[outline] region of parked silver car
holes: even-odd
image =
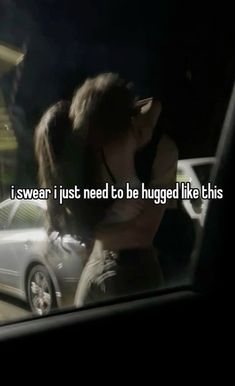
[[[12,200],[8,199],[0,204],[0,291],[16,296],[28,302],[30,307],[33,312],[40,315],[49,313],[54,307],[69,306],[73,305],[76,288],[85,261],[86,251],[85,245],[79,240],[67,235],[62,239],[55,234],[54,240],[49,239],[46,230],[46,202],[38,200]]]

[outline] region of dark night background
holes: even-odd
[[[234,79],[235,59],[235,36],[233,28],[232,13],[222,4],[205,7],[205,3],[162,0],[158,1],[110,1],[106,0],[66,1],[58,0],[22,1],[0,0],[0,40],[20,48],[25,41],[28,47],[15,102],[25,113],[25,130],[16,133],[19,144],[19,167],[18,180],[35,184],[36,169],[33,160],[32,140],[34,128],[42,113],[49,105],[62,98],[71,97],[73,91],[87,76],[106,71],[117,71],[136,85],[137,94],[144,97],[154,95],[162,99],[164,117],[167,124],[167,129],[177,142],[180,158],[189,158],[214,155]],[[7,96],[12,85],[15,74],[9,74],[4,80],[3,87]]]

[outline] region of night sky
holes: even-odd
[[[62,98],[71,98],[74,89],[88,76],[105,71],[116,71],[136,85],[136,91],[139,96],[157,96],[162,99],[164,118],[167,122],[167,129],[177,143],[181,157],[209,156],[214,154],[234,78],[235,60],[234,62],[235,35],[233,30],[232,13],[221,5],[206,9],[204,4],[178,1],[163,0],[159,1],[110,1],[106,0],[66,1],[59,0],[23,1],[2,0],[0,7],[0,40],[20,47],[24,41],[28,41],[28,50],[16,100],[26,113],[28,134],[32,135],[35,125],[43,112],[49,105]]]

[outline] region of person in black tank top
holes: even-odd
[[[174,208],[166,208],[163,218],[153,240],[153,244],[158,252],[158,259],[163,273],[165,284],[186,278],[190,261],[190,257],[195,244],[196,236],[194,225],[190,217],[184,209],[180,200],[178,200]],[[137,176],[147,187],[151,181],[151,177],[153,164],[158,152],[158,146],[164,134],[165,119],[163,114],[160,118],[157,125],[154,130],[151,140],[140,150],[136,153],[135,160],[135,165]],[[138,250],[124,250],[119,253],[124,259],[125,263],[129,262],[132,266],[132,257],[140,253]],[[105,160],[105,165],[114,184],[116,182]],[[143,257],[143,251],[141,253]]]
[[[158,257],[163,273],[166,284],[175,281],[187,278],[188,270],[190,262],[190,257],[193,251],[196,239],[196,232],[193,222],[188,214],[185,210],[180,200],[177,200],[176,208],[166,209],[162,220],[155,236],[153,244],[158,252]],[[165,123],[164,119],[164,115],[161,115],[157,126],[154,131],[151,141],[141,151],[137,153],[135,162],[137,174],[140,180],[146,185],[148,185],[151,179],[151,175],[154,159],[157,154],[159,142],[164,134],[164,127]]]

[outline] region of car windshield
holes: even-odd
[[[201,195],[196,175],[206,192],[212,165],[208,160],[215,156],[233,83],[234,55],[234,37],[228,26],[221,28],[221,8],[214,4],[213,13],[161,0],[157,2],[89,0],[83,2],[59,0],[28,1],[2,0],[0,4],[0,323],[62,311],[66,308],[80,308],[149,294],[191,285],[191,270],[199,239],[203,231],[202,210],[205,201]],[[221,199],[222,193],[219,187],[211,187],[214,198]]]

